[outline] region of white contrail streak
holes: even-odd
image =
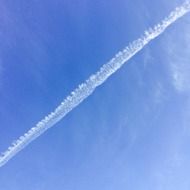
[[[107,63],[102,66],[98,72],[90,76],[85,82],[81,84],[67,97],[61,103],[55,110],[39,122],[32,128],[26,133],[13,143],[0,157],[0,167],[7,163],[7,162],[32,141],[42,134],[48,129],[54,125],[73,109],[77,106],[90,95],[92,94],[96,87],[103,83],[125,63],[145,46],[145,45],[165,31],[165,29],[173,23],[178,19],[183,16],[190,11],[190,1],[186,0],[183,4],[170,13],[168,17],[161,21],[161,23],[156,25],[152,28],[149,29],[144,33],[142,37],[134,41],[125,48]]]

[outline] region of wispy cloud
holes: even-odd
[[[190,2],[187,1],[179,7],[172,11],[168,17],[167,17],[153,28],[151,28],[145,32],[145,34],[140,38],[134,41],[125,48],[107,63],[102,66],[98,72],[90,76],[84,83],[80,84],[78,88],[77,88],[65,99],[61,103],[55,110],[39,122],[38,122],[36,126],[32,128],[26,133],[17,140],[8,148],[6,152],[4,152],[0,158],[0,166],[3,166],[5,164],[20,151],[30,143],[42,134],[48,129],[53,126],[83,101],[90,95],[91,95],[96,88],[102,84],[113,74],[119,69],[130,59],[140,51],[146,45],[152,40],[159,36],[161,34],[173,23],[178,19],[183,16],[190,11]]]
[[[3,80],[3,65],[1,61],[1,58],[0,61],[0,93],[2,88],[3,82],[2,83]]]
[[[190,81],[190,66],[189,62],[190,58],[190,22],[183,22],[182,25],[183,29],[182,27],[183,32],[182,35],[178,35],[177,38],[175,37],[177,32],[182,29],[176,30],[171,34],[171,35],[167,37],[167,42],[168,40],[167,46],[165,47],[168,54],[168,56],[169,68],[172,80],[172,83],[174,87],[177,91],[181,93],[190,91],[190,85],[189,87]]]

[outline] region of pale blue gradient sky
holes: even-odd
[[[180,189],[189,190],[190,150],[189,152],[190,138],[189,118],[190,114],[190,90],[189,86],[190,78],[190,68],[189,64],[190,56],[190,15],[186,15],[169,28],[164,34],[152,42],[115,74],[89,98],[54,127],[31,144],[0,169],[0,186],[2,190],[60,190],[64,189],[71,190],[128,190],[176,190]],[[179,0],[157,1],[153,3],[149,0],[112,0],[98,1],[80,0],[71,1],[61,0],[48,1],[0,0],[0,141],[0,151],[4,151],[12,141],[24,133],[38,121],[55,108],[66,95],[113,56],[116,52],[138,37],[149,27],[160,21],[172,10],[183,1]]]

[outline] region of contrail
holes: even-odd
[[[12,144],[5,152],[1,154],[0,159],[0,167],[5,164],[20,151],[39,136],[45,132],[45,131],[53,126],[63,118],[67,114],[73,109],[77,106],[90,95],[91,95],[96,88],[97,87],[102,84],[125,63],[132,57],[137,53],[146,45],[152,40],[157,37],[164,32],[166,28],[190,11],[190,1],[186,0],[183,4],[170,13],[169,16],[164,19],[158,24],[144,32],[144,34],[140,38],[136,40],[131,43],[121,51],[114,56],[110,61],[102,66],[99,71],[89,77],[85,82],[81,84],[73,91],[72,91],[70,95],[66,97],[56,109],[39,122],[32,128]]]

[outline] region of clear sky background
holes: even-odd
[[[189,190],[190,186],[189,174],[190,168],[190,63],[190,15],[186,15],[169,28],[163,35],[153,41],[110,78],[87,99],[60,122],[23,150],[0,169],[0,190],[6,190],[127,190],[180,190]],[[157,1],[147,0],[48,0],[44,1],[32,0],[0,0],[0,152],[5,151],[12,141],[24,133],[50,112],[76,87],[98,69],[131,41],[139,37],[146,29],[162,20],[172,10],[183,2],[182,0],[161,0]]]

